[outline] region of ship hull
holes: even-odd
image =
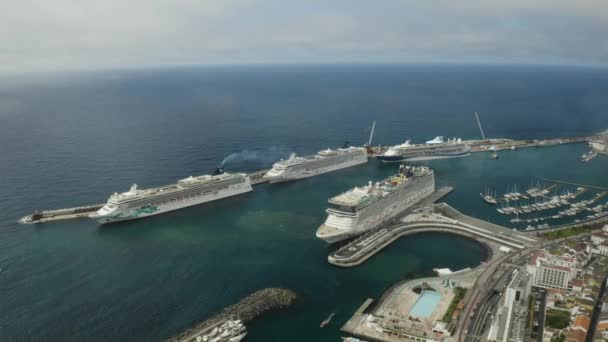
[[[328,210],[328,216],[324,224],[319,227],[316,233],[316,237],[321,239],[330,244],[352,238],[387,224],[406,211],[430,195],[435,191],[435,184],[434,175],[432,172],[427,178],[419,180],[419,184],[412,188],[403,189],[395,198],[390,199],[386,199],[386,202],[380,201],[375,204],[360,211],[353,215],[344,215]]]
[[[364,164],[368,162],[367,155],[363,155],[362,157],[356,158],[343,163],[332,165],[327,167],[310,170],[300,170],[292,172],[287,171],[286,173],[275,177],[266,177],[269,179],[269,183],[277,183],[293,181],[301,179],[307,178],[342,169],[358,165]]]
[[[108,215],[101,216],[94,214],[90,216],[101,224],[106,224],[131,220],[152,216],[201,204],[249,192],[253,190],[249,181],[244,183],[224,189],[202,196],[191,198],[185,198],[170,202],[153,205],[147,205],[136,208],[129,209],[128,211],[122,211]]]
[[[382,156],[384,155],[377,156],[377,159],[386,162],[392,162],[415,161],[420,161],[433,160],[442,159],[457,158],[469,156],[471,152],[467,152],[452,154],[446,154],[434,155],[414,157],[410,157],[401,155],[389,156]]]

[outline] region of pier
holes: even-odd
[[[553,183],[567,185],[580,187],[584,188],[588,188],[606,191],[608,191],[608,188],[596,186],[582,184],[570,182],[563,181],[550,179],[544,179],[542,180],[546,182]]]
[[[30,215],[28,215],[20,219],[19,222],[25,224],[48,222],[71,219],[84,218],[95,212],[101,208],[105,204],[97,204],[93,205],[83,206],[78,207],[52,210],[35,211]]]
[[[70,208],[47,210],[42,210],[40,211],[36,210],[30,215],[25,216],[17,222],[24,224],[29,224],[49,222],[72,219],[85,218],[97,211],[106,204],[104,203],[98,204]],[[269,169],[266,169],[248,173],[252,186],[268,182],[268,179],[263,178],[263,177]]]
[[[550,139],[534,139],[524,140],[502,139],[491,139],[491,138],[479,140],[465,140],[462,142],[470,146],[470,153],[507,150],[513,150],[525,148],[542,147],[548,147],[566,144],[570,144],[588,142],[592,141],[598,138],[598,136],[587,136],[583,137],[558,138]],[[375,157],[387,151],[390,146],[382,145],[369,147],[370,157]]]
[[[222,324],[230,319],[240,319],[243,323],[247,323],[256,318],[265,312],[275,309],[286,308],[295,302],[296,298],[296,294],[291,290],[279,288],[267,288],[253,293],[244,298],[236,304],[226,307],[219,313],[176,336],[166,340],[172,342],[195,342],[199,336],[209,333],[212,329]]]
[[[535,246],[539,243],[538,239],[511,229],[500,226],[465,215],[445,203],[441,203],[418,208],[402,219],[400,223],[372,231],[344,246],[328,256],[328,262],[338,267],[352,267],[360,265],[397,239],[407,235],[426,232],[439,232],[457,234],[480,240],[493,242],[509,248],[519,250],[529,247]]]

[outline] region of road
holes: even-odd
[[[534,307],[534,321],[533,326],[537,327],[536,336],[536,342],[543,342],[544,326],[545,318],[546,296],[546,290],[542,289],[538,289],[540,290],[536,292],[534,299],[535,300]]]
[[[473,317],[467,334],[465,337],[465,341],[480,341],[493,317],[493,314],[501,297],[501,292],[497,291],[497,289],[502,289],[506,287],[511,280],[514,268],[509,266],[504,272],[495,274],[490,281],[491,286],[486,293],[484,298],[479,301],[481,303],[477,309],[476,313]]]

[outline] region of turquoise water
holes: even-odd
[[[296,182],[257,186],[252,193],[140,220],[105,226],[86,219],[35,225],[17,225],[16,220],[34,209],[57,208],[104,202],[114,191],[126,191],[133,182],[145,187],[167,184],[188,176],[208,173],[233,152],[240,156],[224,165],[228,171],[262,169],[293,152],[304,154],[341,145],[345,139],[358,146],[367,139],[371,122],[376,119],[375,143],[396,144],[409,138],[422,142],[438,135],[477,138],[479,134],[472,111],[479,111],[488,137],[528,138],[582,135],[608,128],[608,71],[564,68],[414,66],[282,67],[117,71],[0,80],[0,298],[0,341],[160,341],[185,329],[257,289],[272,286],[292,287],[299,295],[299,301],[289,310],[268,314],[248,326],[247,341],[340,341],[339,327],[368,297],[377,298],[396,281],[433,274],[432,268],[459,269],[476,266],[487,256],[484,248],[472,240],[443,234],[419,234],[399,240],[359,267],[344,270],[327,264],[327,256],[333,249],[315,237],[316,228],[324,221],[328,197],[395,173],[397,165],[375,162]],[[509,220],[481,201],[479,193],[491,186],[501,193],[511,184],[527,185],[543,177],[607,186],[608,159],[599,157],[586,165],[578,159],[587,149],[584,144],[500,152],[500,160],[491,161],[487,154],[421,163],[435,168],[438,185],[451,185],[457,189],[444,200],[465,213],[508,226]],[[318,324],[334,311],[336,315],[328,327],[320,330]]]
[[[440,300],[441,300],[441,294],[435,291],[426,290],[421,293],[416,302],[408,314],[414,317],[426,318],[431,316]]]

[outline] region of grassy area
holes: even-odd
[[[447,323],[451,322],[452,316],[459,302],[464,298],[467,291],[467,289],[460,287],[456,287],[452,290],[454,290],[454,297],[443,317],[442,321],[447,322]]]
[[[546,312],[546,326],[551,328],[558,329],[564,329],[570,325],[570,313],[565,311],[558,310],[552,309],[548,309]]]
[[[566,246],[570,247],[571,248],[577,247],[576,246],[580,243],[577,241],[568,241],[567,243],[566,241]]]
[[[570,228],[556,231],[548,232],[540,235],[544,238],[549,240],[553,240],[578,235],[587,231],[591,228],[587,226],[582,226],[584,227],[580,227]]]
[[[565,254],[565,250],[561,248],[560,248],[549,249],[549,253],[553,255],[560,256],[564,254]]]

